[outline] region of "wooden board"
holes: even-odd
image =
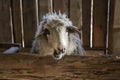
[[[67,56],[65,57],[61,60],[55,60],[50,56],[42,57],[44,56],[34,55],[30,55],[29,53],[27,54],[16,54],[10,55],[0,54],[0,79],[3,80],[40,80],[119,80],[120,78],[120,57],[118,56],[97,56],[99,57],[91,56],[85,56],[81,57],[77,56]]]
[[[110,30],[109,37],[109,43],[108,41],[109,45],[108,43],[109,48],[108,46],[109,50],[108,48],[109,52],[110,53],[108,54],[113,53],[113,33],[114,35],[113,31],[114,23],[115,11],[115,7],[116,3],[115,5],[116,0],[111,0],[110,3],[111,7],[110,5],[110,14],[109,18],[110,16],[110,21],[109,25],[110,29],[109,32]],[[119,1],[119,3],[120,3],[120,2]],[[120,47],[120,46],[119,45],[119,47]]]
[[[68,0],[53,0],[53,3],[54,11],[56,11],[58,14],[59,10],[61,13],[64,13],[69,16],[69,6],[70,8]]]
[[[42,16],[48,13],[49,11],[49,6],[48,5],[50,0],[39,0],[39,19],[41,22],[41,18],[44,17]]]
[[[10,22],[10,8],[9,10],[10,6],[10,0],[0,0],[0,42],[12,42],[12,36]]]
[[[73,1],[75,0],[70,0],[70,18],[72,21],[74,26],[77,26],[75,27],[81,28],[82,26],[82,21],[81,23],[82,19],[82,1],[81,0],[77,0]]]
[[[14,33],[15,43],[19,43],[22,44],[22,27],[21,16],[22,18],[21,9],[22,4],[21,6],[20,1],[20,0],[13,0],[12,3],[13,17],[13,22],[14,26],[13,24],[14,28]]]
[[[93,9],[93,46],[96,47],[104,47],[105,48],[106,40],[106,36],[107,32],[106,34],[107,28],[107,12],[108,8],[107,10],[108,6],[107,7],[108,3],[108,0],[94,0],[93,3],[94,4]]]
[[[120,53],[120,29],[118,28],[114,29],[114,30],[113,34],[114,32],[113,37],[113,46],[112,50],[114,50],[112,52],[119,54],[120,54],[119,51]]]
[[[82,0],[82,15],[83,25],[82,26],[83,30],[82,28],[83,32],[83,45],[88,48],[90,48],[90,27],[91,15],[90,17],[91,13],[91,0]]]
[[[116,28],[120,28],[120,7],[119,3],[120,5],[120,0],[115,0],[115,2],[111,2],[116,4],[113,6],[116,6],[112,9],[116,10],[114,12],[114,26],[112,27]]]
[[[37,24],[36,19],[37,21],[36,17],[36,13],[35,9],[36,11],[35,6],[35,0],[31,0],[27,1],[28,0],[23,0],[23,23],[24,35],[24,39],[25,47],[31,47],[33,39],[34,39],[35,32],[37,27]]]

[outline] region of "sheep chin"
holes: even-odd
[[[55,56],[54,54],[53,57],[55,60],[59,60],[63,58],[65,54],[61,53],[63,54],[57,55]]]

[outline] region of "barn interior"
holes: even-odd
[[[120,4],[120,0],[28,0],[30,1],[24,0],[0,0],[0,64],[0,79],[3,80],[59,80],[63,79],[64,80],[120,80]],[[50,56],[42,56],[38,54],[31,54],[30,51],[32,44],[33,39],[34,41],[35,32],[37,28],[40,23],[41,19],[45,14],[51,12],[55,12],[53,11],[64,13],[68,16],[75,26],[82,30],[80,36],[83,43],[83,46],[86,52],[86,56],[74,56],[76,55],[66,56],[60,60],[55,60]]]

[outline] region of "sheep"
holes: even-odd
[[[81,56],[85,54],[85,52],[82,46],[81,40],[79,36],[79,32],[80,33],[77,27],[73,26],[72,22],[70,20],[66,15],[67,14],[55,13],[49,13],[44,16],[43,16],[39,26],[38,27],[36,32],[34,41],[33,42],[31,52],[33,53],[37,53],[41,54],[45,56],[47,55],[51,55],[56,59],[58,60],[62,58],[63,56],[68,55],[77,55],[75,54],[81,55]]]

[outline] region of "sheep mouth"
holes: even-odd
[[[59,54],[54,54],[55,59],[56,58],[60,58],[60,54],[58,55]]]
[[[55,55],[53,56],[55,60],[61,60],[62,59],[64,55],[62,54],[60,55]]]
[[[62,59],[65,54],[66,53],[54,53],[53,56],[56,60],[58,60]]]
[[[58,48],[57,51],[55,48],[53,55],[54,58],[58,60],[62,58],[63,58],[63,57],[66,53],[66,49],[65,48],[61,49]]]

